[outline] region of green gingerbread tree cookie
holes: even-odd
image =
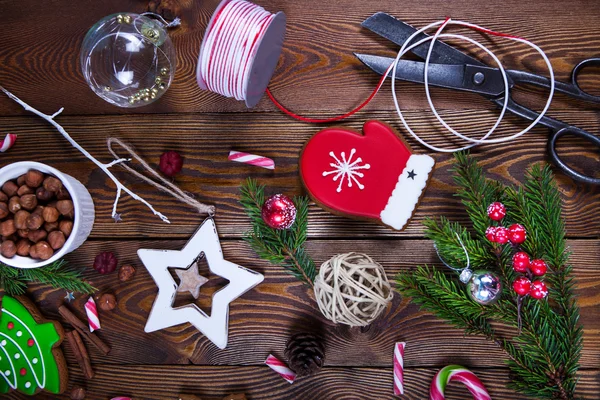
[[[53,348],[63,339],[52,322],[38,324],[28,309],[15,298],[6,295],[2,298],[0,320],[0,393],[6,393],[12,389],[30,395],[42,390],[54,393],[61,393],[61,375]]]

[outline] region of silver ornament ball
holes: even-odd
[[[495,274],[489,271],[481,270],[475,270],[473,273],[467,285],[468,292],[472,299],[476,302],[483,305],[489,305],[494,303],[501,297],[502,287],[501,279]]]

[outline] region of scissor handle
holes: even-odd
[[[600,178],[597,178],[582,174],[572,168],[566,163],[563,160],[558,154],[556,150],[557,140],[564,136],[571,135],[580,138],[595,145],[599,152],[600,150],[600,138],[579,128],[568,126],[567,127],[560,129],[550,136],[548,143],[548,150],[550,157],[555,164],[569,176],[574,179],[589,184],[600,185]]]
[[[584,68],[592,66],[600,66],[600,58],[590,58],[582,61],[573,68],[571,75],[571,83],[579,90],[580,94],[580,98],[587,101],[600,102],[600,96],[592,95],[586,92],[582,89],[578,83],[578,79],[579,75]],[[592,99],[594,100],[587,100]]]

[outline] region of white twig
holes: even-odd
[[[165,222],[170,223],[167,217],[155,210],[153,206],[141,197],[136,194],[123,185],[118,180],[109,170],[110,167],[121,162],[127,161],[127,159],[119,159],[107,164],[101,163],[82,147],[67,133],[63,127],[53,119],[62,112],[64,108],[62,108],[52,115],[45,114],[30,106],[26,103],[1,86],[0,88],[8,97],[22,106],[25,110],[33,113],[46,120],[58,130],[61,135],[67,139],[71,144],[73,146],[105,172],[108,177],[116,184],[117,192],[112,212],[112,216],[116,221],[117,211],[117,205],[122,192],[123,191],[130,195],[131,197],[147,206],[151,211]]]

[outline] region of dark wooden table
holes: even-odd
[[[217,1],[172,0],[168,6],[182,19],[182,26],[170,32],[178,54],[176,80],[165,96],[153,105],[132,110],[115,108],[94,95],[83,81],[78,58],[83,37],[91,25],[108,14],[123,11],[144,12],[149,4],[141,0],[18,1],[0,0],[0,84],[47,114],[66,107],[58,120],[82,146],[101,160],[110,161],[105,139],[113,135],[130,143],[155,166],[162,151],[173,149],[185,156],[185,168],[174,182],[204,202],[217,205],[216,220],[226,259],[264,273],[266,281],[231,304],[228,349],[220,350],[189,324],[148,334],[142,330],[158,289],[135,254],[138,248],[179,249],[203,220],[192,209],[114,169],[121,179],[171,218],[173,224],[162,223],[139,203],[125,196],[118,206],[124,221],[115,225],[110,215],[115,192],[113,183],[47,124],[0,95],[0,133],[18,133],[17,146],[0,156],[0,166],[23,160],[43,161],[77,178],[89,188],[96,205],[96,220],[90,240],[66,258],[102,291],[114,291],[120,303],[113,313],[103,313],[100,336],[113,347],[108,357],[91,348],[90,354],[97,376],[86,382],[68,346],[63,346],[69,366],[70,386],[85,386],[89,399],[107,399],[119,395],[145,399],[175,399],[179,393],[193,393],[204,399],[220,399],[230,392],[245,392],[249,399],[392,399],[392,344],[406,340],[406,399],[425,399],[434,372],[450,363],[461,363],[476,372],[496,400],[521,398],[504,386],[510,380],[500,350],[480,337],[468,337],[396,295],[387,313],[366,329],[351,329],[325,322],[306,289],[281,269],[259,259],[241,238],[250,225],[238,203],[240,183],[249,175],[268,185],[270,193],[302,194],[297,158],[304,142],[320,127],[296,122],[278,112],[266,98],[250,111],[241,103],[199,90],[195,81],[196,61],[204,30]],[[262,0],[258,2],[270,11],[282,10],[288,15],[288,29],[283,54],[270,88],[282,102],[297,112],[317,116],[331,116],[356,106],[372,89],[378,78],[355,59],[352,51],[393,54],[398,48],[359,27],[361,21],[376,11],[387,11],[418,27],[447,15],[526,37],[540,45],[552,60],[558,79],[567,79],[572,65],[582,58],[600,55],[600,9],[596,0],[502,1],[436,0],[416,2],[339,0],[330,2],[319,0],[290,1]],[[444,215],[466,224],[466,215],[452,193],[451,156],[436,153],[437,169],[413,221],[403,233],[333,215],[311,205],[308,250],[319,264],[334,254],[352,250],[366,252],[384,265],[389,277],[421,263],[440,264],[429,241],[423,239],[423,218]],[[600,399],[600,264],[600,189],[578,184],[558,173],[584,328],[584,343],[578,392],[585,399]],[[269,353],[280,356],[292,329],[309,321],[321,321],[326,329],[327,366],[317,375],[290,385],[262,364]],[[538,127],[518,142],[484,147],[473,152],[492,178],[518,183],[527,164],[546,160],[546,131]],[[438,90],[433,95],[444,116],[454,125],[473,134],[487,130],[498,114],[494,107],[477,96]],[[428,111],[422,85],[400,84],[402,107],[417,130],[436,144],[449,144]],[[550,113],[595,133],[600,129],[600,110],[557,96]],[[543,61],[525,46],[475,36],[493,47],[506,66],[543,72]],[[369,107],[343,124],[359,130],[366,119],[381,119],[399,128],[387,84]],[[113,250],[121,262],[138,266],[136,278],[127,284],[119,282],[116,274],[101,276],[90,268],[96,253]],[[65,292],[31,284],[29,294],[48,317],[59,319],[57,311]],[[277,166],[274,172],[231,163],[226,157],[230,148],[273,157]],[[597,164],[600,155],[567,138],[562,147],[569,157]],[[452,384],[447,398],[470,398],[464,387]],[[525,126],[509,117],[500,131],[507,133]],[[538,108],[542,101],[529,91],[518,98]],[[214,282],[203,288],[205,306],[219,284]],[[600,81],[587,74],[586,83],[600,91]],[[80,295],[72,306],[82,312],[85,298]],[[426,153],[411,138],[404,136],[417,152]],[[58,397],[39,394],[43,400]]]

